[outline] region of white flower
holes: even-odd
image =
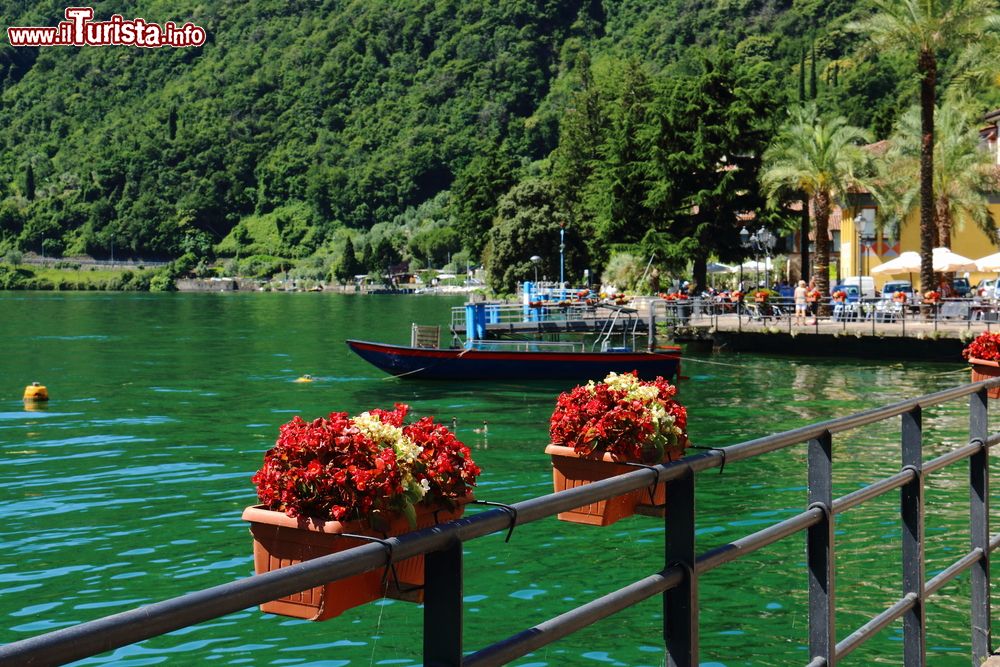
[[[383,422],[376,416],[368,412],[363,412],[352,420],[361,433],[378,445],[393,447],[397,460],[404,469],[408,468],[419,456],[423,448],[415,444],[411,439],[404,435],[401,428]]]

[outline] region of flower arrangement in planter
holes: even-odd
[[[770,292],[767,290],[759,290],[755,292],[754,297],[755,302],[759,303],[763,303],[767,302],[770,296]]]
[[[842,290],[836,290],[831,296],[834,301],[840,303],[844,303],[847,298],[847,293]]]
[[[742,300],[745,294],[737,289],[730,294],[730,298],[731,302],[736,303]]]
[[[941,295],[939,292],[932,290],[923,293],[923,299],[925,303],[932,304],[938,304],[941,300]]]
[[[894,293],[892,298],[894,302],[901,304],[905,304],[909,298],[906,292],[898,291]]]
[[[550,422],[550,444],[545,451],[552,457],[554,489],[560,491],[635,470],[625,462],[652,464],[678,459],[688,445],[686,409],[675,400],[676,388],[661,377],[651,381],[641,381],[634,372],[623,374],[611,373],[601,382],[591,381],[559,395]],[[652,496],[644,489],[559,514],[561,520],[604,526],[635,513],[637,506],[647,503],[662,507],[665,503],[665,484],[658,484]]]
[[[1000,376],[1000,333],[984,332],[971,341],[963,350],[962,354],[971,366],[972,381],[977,382]],[[988,397],[993,398],[1000,398],[1000,387],[988,389]]]
[[[260,573],[363,544],[364,540],[339,536],[345,533],[383,538],[460,517],[480,471],[467,448],[445,426],[428,417],[404,425],[409,406],[398,403],[392,411],[377,409],[351,417],[342,412],[308,422],[298,417],[281,426],[276,445],[266,452],[262,468],[252,477],[261,504],[244,510],[243,518],[251,523],[256,571]],[[406,599],[420,600],[423,580],[423,558],[419,555],[396,564],[394,581],[374,570],[262,605],[262,611],[322,621],[387,593]],[[398,584],[398,590],[386,590],[382,583]]]

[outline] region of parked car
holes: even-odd
[[[844,287],[854,287],[856,297],[859,286],[861,287],[861,293],[865,299],[875,298],[877,294],[875,287],[874,279],[870,276],[850,276],[842,279],[838,288],[847,292],[850,297],[851,292]]]
[[[984,279],[979,282],[975,288],[974,295],[983,298],[996,298],[996,291],[997,279]]]
[[[887,281],[882,288],[882,292],[884,296],[890,297],[897,292],[904,292],[908,294],[913,294],[914,290],[910,281],[899,280],[897,281]]]
[[[953,288],[956,297],[968,297],[971,293],[971,287],[968,278],[953,278],[952,283]]]

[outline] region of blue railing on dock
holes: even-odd
[[[926,611],[937,591],[960,575],[969,571],[971,664],[978,667],[991,652],[990,553],[1000,545],[1000,536],[989,533],[989,449],[1000,442],[1000,434],[988,435],[987,387],[1000,386],[1000,378],[951,389],[722,448],[708,450],[668,464],[642,468],[622,476],[466,516],[459,520],[385,540],[386,544],[370,544],[13,643],[0,647],[0,665],[49,665],[81,659],[234,612],[425,553],[423,665],[501,666],[641,601],[662,593],[666,665],[692,667],[699,664],[699,581],[715,569],[783,539],[802,533],[807,552],[809,637],[808,654],[802,663],[814,667],[836,664],[893,621],[903,619],[903,665],[914,667],[926,665]],[[463,646],[463,543],[666,480],[668,511],[663,521],[665,544],[663,567],[617,590],[471,653]],[[808,485],[802,512],[708,551],[697,552],[695,491],[698,473],[804,444],[807,451]],[[877,497],[899,490],[902,589],[898,598],[864,624],[838,639],[834,563],[838,540],[849,539],[834,531],[834,518]],[[925,576],[925,482],[934,472],[968,460],[969,543],[964,552],[930,579]],[[841,497],[833,498],[833,450],[838,434],[898,418],[902,459],[898,471]],[[924,409],[968,398],[968,440],[939,457],[924,460],[922,416]]]

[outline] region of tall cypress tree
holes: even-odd
[[[805,103],[806,99],[806,77],[805,73],[806,65],[806,54],[804,46],[800,50],[799,77],[798,99],[800,103]]]
[[[815,42],[813,39],[811,46],[810,86],[809,87],[810,99],[815,100],[818,94],[817,87],[817,74],[816,55]]]
[[[174,140],[176,136],[178,115],[177,117],[177,110],[176,106],[171,106],[168,117],[168,137],[170,141]]]
[[[35,179],[32,165],[29,163],[27,166],[25,178],[25,184],[26,196],[29,201],[35,200]]]

